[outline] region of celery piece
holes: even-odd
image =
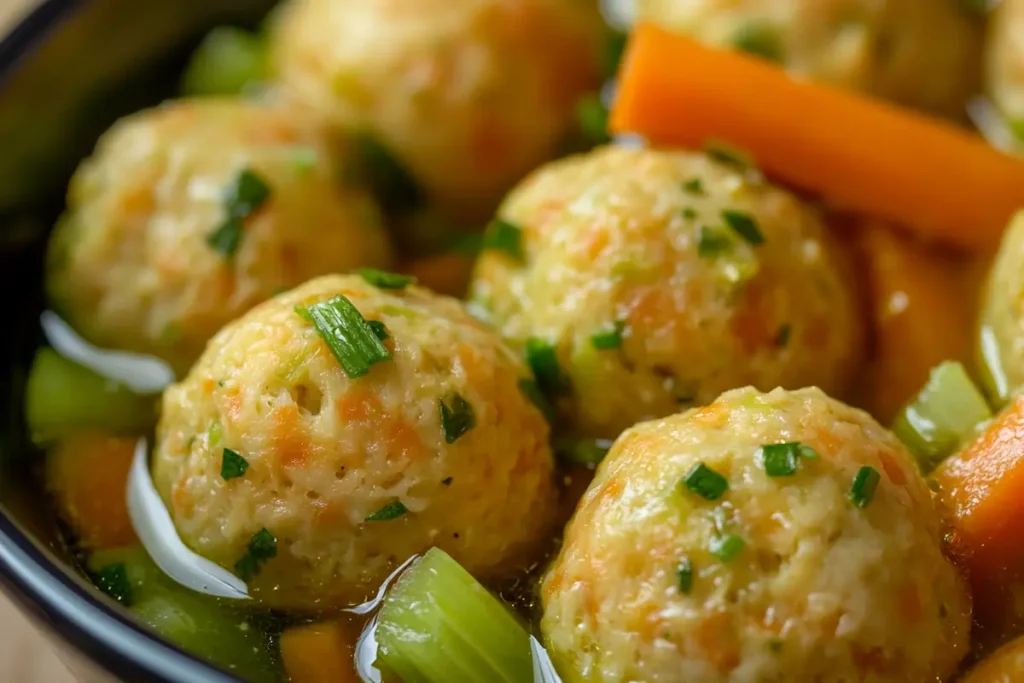
[[[388,592],[380,613],[376,637],[379,645],[378,661],[407,683],[475,683],[481,681],[496,683],[519,683],[532,680],[532,659],[528,633],[513,614],[452,558],[439,549],[433,548],[407,570]]]
[[[277,683],[280,679],[280,669],[276,651],[266,633],[236,606],[185,589],[164,575],[140,546],[97,551],[89,557],[88,568],[93,577],[101,574],[105,568],[123,566],[129,583],[131,597],[130,610],[141,622],[172,643],[193,654],[252,683]]]
[[[267,72],[266,44],[262,38],[247,31],[231,27],[220,27],[211,31],[200,44],[192,55],[182,80],[181,89],[183,94],[195,96],[226,95],[237,95],[258,84],[266,78]]]
[[[894,422],[893,431],[916,457],[923,473],[927,473],[971,436],[977,425],[993,416],[990,407],[961,364],[957,362],[946,361],[934,368],[925,386],[911,402],[903,409]]]
[[[117,434],[142,433],[156,422],[155,398],[136,394],[120,383],[106,378],[60,355],[51,348],[43,348],[36,355],[29,374],[26,391],[25,413],[30,434],[35,444],[44,445],[76,431],[93,428]]]

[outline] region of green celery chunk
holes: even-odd
[[[140,546],[96,551],[89,557],[88,570],[95,576],[106,567],[124,566],[130,587],[130,610],[141,622],[172,643],[251,683],[279,683],[281,676],[276,648],[262,628],[245,612],[236,605],[191,591],[177,584],[163,574]]]
[[[51,348],[44,348],[37,352],[28,377],[25,404],[26,419],[32,440],[38,445],[45,445],[74,432],[86,429],[97,429],[117,434],[142,433],[156,423],[156,398],[136,394],[122,384],[104,377],[60,355]]]
[[[238,95],[262,82],[267,76],[267,50],[265,42],[261,37],[241,29],[230,27],[218,27],[209,33],[194,52],[185,71],[181,87],[183,94],[193,96]]]
[[[378,660],[405,683],[519,683],[533,680],[532,656],[527,632],[514,615],[451,557],[439,549],[433,548],[407,570],[389,591],[380,612],[376,636],[379,647]]]
[[[916,457],[923,473],[928,473],[973,434],[977,425],[992,417],[992,412],[984,397],[959,362],[945,361],[933,369],[927,383],[914,399],[905,406],[894,422],[893,431]]]

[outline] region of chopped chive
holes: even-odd
[[[693,207],[687,207],[682,210],[682,215],[685,219],[689,220],[693,220],[698,217],[698,213]]]
[[[249,581],[259,573],[263,564],[277,555],[277,539],[264,527],[254,535],[249,542],[246,554],[235,563],[236,574],[245,581]]]
[[[373,268],[365,267],[357,271],[366,282],[376,287],[383,289],[402,289],[416,282],[416,277],[393,273]]]
[[[741,237],[746,241],[752,245],[759,245],[764,243],[765,239],[756,220],[750,214],[743,212],[731,210],[723,210],[721,215],[726,224]]]
[[[683,558],[679,563],[676,570],[677,576],[677,584],[679,589],[682,594],[690,594],[693,582],[693,568],[690,558]]]
[[[754,163],[750,154],[726,142],[715,140],[710,140],[705,143],[704,150],[705,154],[712,159],[718,162],[736,167],[740,169],[748,169],[754,167]]]
[[[775,336],[775,345],[780,348],[787,348],[790,341],[792,330],[791,325],[787,323],[780,327]]]
[[[732,45],[736,49],[772,62],[781,62],[783,55],[782,42],[778,29],[766,21],[752,21],[741,26],[734,34],[731,41]]]
[[[604,439],[596,439],[594,440],[583,440],[559,444],[556,448],[556,454],[560,461],[567,464],[582,465],[591,467],[601,463],[611,447],[612,441]]]
[[[445,478],[440,482],[446,487],[451,485],[453,481],[453,477],[450,476]]]
[[[805,460],[816,460],[820,457],[814,448],[802,443],[797,443],[797,450],[801,458]]]
[[[728,481],[721,475],[701,462],[694,466],[687,474],[683,481],[686,488],[709,501],[717,500],[724,494],[728,487]]]
[[[590,338],[591,344],[595,349],[602,350],[608,350],[620,348],[622,346],[625,323],[622,321],[615,321],[610,328],[606,328],[593,333]]]
[[[91,575],[97,587],[112,598],[126,605],[130,605],[132,601],[132,589],[124,562],[102,566]]]
[[[531,338],[527,340],[525,349],[527,362],[536,377],[539,388],[547,396],[566,394],[570,388],[569,378],[565,375],[561,368],[554,345],[539,338]]]
[[[311,305],[304,309],[321,337],[327,344],[349,378],[353,379],[366,375],[374,364],[391,359],[391,354],[378,337],[374,329],[367,322],[352,303],[344,295],[339,295],[327,301]]]
[[[389,338],[389,334],[387,330],[386,326],[383,322],[375,320],[366,320],[367,324],[379,340],[383,341]]]
[[[793,442],[788,443],[772,444],[765,444],[759,449],[765,472],[769,477],[779,477],[792,476],[798,471],[800,454],[798,450],[800,444]]]
[[[554,408],[541,391],[537,382],[533,379],[527,378],[519,379],[518,386],[520,391],[545,417],[550,422],[554,417]]]
[[[306,307],[297,305],[293,309],[296,314],[305,321],[312,324],[314,321],[312,316]]]
[[[683,183],[683,189],[688,193],[700,195],[704,193],[703,182],[699,177],[695,177]]]
[[[503,219],[495,218],[489,225],[483,237],[483,249],[501,251],[520,261],[524,259],[524,253],[522,243],[522,231],[520,227]]]
[[[233,257],[237,251],[241,241],[243,226],[241,219],[234,217],[229,217],[213,232],[206,237],[206,241],[209,246],[229,259]]]
[[[741,553],[745,546],[744,540],[738,536],[731,534],[729,535],[716,537],[712,539],[709,546],[709,550],[722,561],[727,563],[733,560]]]
[[[405,505],[400,501],[394,501],[384,506],[377,511],[366,517],[364,521],[368,522],[387,521],[392,521],[402,516],[408,511]]]
[[[249,466],[247,460],[237,452],[231,449],[223,448],[221,471],[221,475],[224,480],[228,480],[244,476]]]
[[[856,475],[849,494],[850,499],[854,505],[860,508],[866,508],[873,498],[880,480],[880,474],[873,468],[869,466],[864,466],[859,469]]]
[[[701,258],[712,258],[717,256],[731,247],[732,241],[728,235],[723,230],[702,226],[700,230],[698,245],[698,256]]]
[[[452,397],[449,405],[442,399],[438,399],[440,418],[446,442],[450,445],[476,425],[475,415],[471,405],[460,395],[456,393]]]
[[[225,195],[225,200],[228,216],[240,219],[247,217],[260,208],[270,196],[271,192],[269,186],[262,178],[249,168],[244,168],[238,175],[233,183],[228,189]]]

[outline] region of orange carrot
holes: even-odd
[[[1012,641],[984,660],[974,668],[962,679],[960,683],[1004,683],[1024,680],[1024,636]]]
[[[401,272],[416,277],[419,284],[441,294],[460,298],[464,296],[468,287],[475,258],[471,253],[455,250],[438,254],[413,258],[403,264]]]
[[[354,646],[356,640],[345,624],[337,622],[322,622],[285,629],[280,638],[280,649],[284,668],[290,683],[359,683],[354,663]]]
[[[1019,396],[964,449],[941,464],[934,474],[939,493],[940,509],[951,529],[949,549],[953,558],[968,574],[975,596],[975,613],[980,624],[991,631],[1003,631],[1014,622],[1020,622],[1024,616],[1016,614],[1011,591],[1012,585],[1024,577],[1024,547],[1018,534],[1024,526],[1024,427],[1024,396]]]
[[[872,221],[856,233],[863,258],[873,323],[874,351],[862,380],[860,392],[862,406],[884,423],[889,424],[902,406],[918,392],[928,379],[931,368],[946,360],[969,361],[971,345],[971,317],[960,277],[962,264],[950,255],[898,234],[884,224]]]
[[[83,546],[93,550],[118,547],[134,543],[136,539],[127,511],[126,500],[126,487],[128,474],[135,448],[135,439],[115,438],[99,434],[83,433],[65,438],[47,455],[46,468],[47,487],[56,498],[61,514],[74,530]]]
[[[644,23],[635,28],[620,76],[619,89],[610,125],[615,133],[638,133],[654,144],[698,148],[717,140],[749,152],[769,176],[820,196],[836,206],[896,221],[926,237],[973,249],[995,244],[1012,214],[1024,204],[1024,161],[1002,154],[965,130],[885,103],[823,85],[795,79],[777,66],[748,55],[708,47]]]

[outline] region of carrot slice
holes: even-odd
[[[969,361],[971,346],[971,327],[970,306],[964,294],[961,278],[962,264],[951,255],[927,246],[896,232],[889,226],[879,222],[870,222],[855,234],[864,260],[874,334],[874,353],[862,378],[860,403],[880,421],[889,425],[902,406],[918,392],[926,382],[933,367],[946,360]]]
[[[92,550],[118,547],[135,543],[136,537],[127,512],[126,497],[127,479],[135,448],[135,440],[90,433],[82,433],[65,438],[47,455],[46,468],[47,489],[55,496],[62,516],[74,530],[83,546]]]
[[[1013,213],[1024,204],[1024,161],[1000,153],[966,130],[863,96],[793,78],[779,67],[749,55],[707,47],[649,24],[640,24],[634,31],[624,62],[610,126],[614,133],[638,133],[654,144],[698,148],[717,140],[748,151],[769,176],[818,195],[838,207],[890,219],[929,238],[972,249],[995,244]]]
[[[285,629],[280,638],[280,647],[283,665],[291,683],[360,683],[354,664],[354,653],[355,639],[349,629],[341,622],[322,622]]]
[[[938,487],[940,508],[953,531],[948,536],[952,558],[968,573],[975,597],[975,613],[980,623],[993,631],[1003,631],[1024,619],[1024,614],[1017,614],[1012,598],[1012,585],[1024,577],[1024,546],[1019,541],[1020,528],[1024,528],[1024,428],[1024,396],[1019,396],[959,453],[949,458],[936,470],[934,477]]]

